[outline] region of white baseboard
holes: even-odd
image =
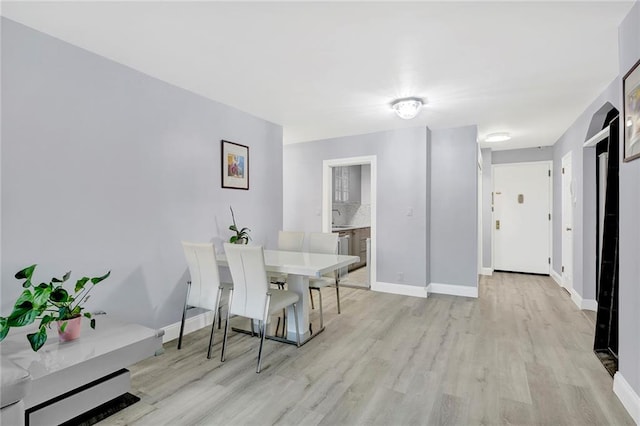
[[[427,298],[428,293],[426,287],[419,286],[415,286],[403,284],[389,283],[379,281],[372,283],[371,290],[374,291],[403,295],[425,298]]]
[[[194,332],[208,326],[211,326],[213,319],[213,311],[207,311],[186,319],[185,324],[184,335]],[[169,325],[162,328],[165,333],[163,337],[163,343],[177,339],[179,336],[181,320],[177,322]]]
[[[598,304],[596,300],[592,299],[583,299],[581,305],[581,309],[584,310],[596,311],[597,313],[598,308]]]
[[[562,278],[555,270],[551,269],[550,274],[551,278],[561,287],[563,287],[563,282]]]
[[[437,283],[431,283],[427,288],[428,293],[433,293],[467,297],[478,298],[478,287],[471,286],[457,285]]]
[[[597,311],[597,307],[598,305],[596,300],[590,299],[583,299],[574,289],[570,289],[571,299],[574,303],[579,309],[584,310]]]
[[[636,424],[640,425],[640,397],[631,386],[624,378],[619,371],[614,374],[613,389],[614,392]]]
[[[493,268],[491,268],[483,267],[480,272],[481,275],[490,276],[492,276],[493,270]]]
[[[581,309],[582,303],[582,298],[573,288],[571,289],[570,290],[570,295],[571,299],[576,306]]]

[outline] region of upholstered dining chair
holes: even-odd
[[[256,373],[261,372],[263,346],[267,331],[267,324],[269,316],[289,306],[293,306],[295,321],[297,346],[300,347],[300,336],[297,315],[297,304],[300,298],[296,292],[271,288],[266,274],[263,246],[256,246],[240,245],[225,243],[224,245],[227,261],[233,282],[233,286],[229,296],[229,305],[227,311],[227,320],[225,324],[221,360],[225,362],[225,354],[228,336],[229,320],[231,315],[242,316],[259,322],[260,336],[261,336]]]
[[[213,311],[213,320],[208,349],[207,358],[210,359],[212,350],[215,325],[217,316],[220,325],[222,304],[221,301],[223,290],[230,290],[233,284],[220,282],[219,272],[213,243],[195,243],[182,241],[182,245],[187,262],[191,280],[187,282],[187,288],[178,341],[178,349],[181,349],[187,310],[189,307],[193,307],[207,309]]]
[[[337,306],[338,313],[341,313],[340,307],[339,282],[337,271],[332,271],[319,278],[309,278],[309,288],[312,306],[313,308],[313,295],[312,290],[318,291],[320,312],[320,327],[323,328],[323,313],[321,288],[335,285],[336,290]],[[339,235],[336,233],[316,233],[310,233],[309,242],[309,252],[313,253],[336,254],[338,249],[338,241]]]

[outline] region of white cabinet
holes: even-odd
[[[333,203],[361,203],[361,168],[360,164],[355,166],[332,167],[333,185]]]

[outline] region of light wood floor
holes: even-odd
[[[336,315],[334,289],[326,289],[323,298],[326,305],[325,332],[300,349],[272,341],[266,341],[262,374],[255,374],[258,340],[241,334],[232,334],[229,341],[227,362],[219,362],[221,332],[215,347],[215,359],[206,360],[207,330],[201,330],[186,337],[183,349],[177,352],[174,341],[165,345],[167,353],[132,366],[133,392],[143,400],[105,420],[100,424],[173,425],[245,424],[336,425],[378,424],[383,425],[425,424],[479,425],[508,424],[572,425],[634,425],[632,421],[612,391],[612,379],[592,353],[593,327],[591,320],[571,303],[568,295],[547,277],[497,273],[492,278],[482,277],[478,299],[436,295],[423,299],[352,289],[342,291],[342,315]]]

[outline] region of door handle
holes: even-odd
[[[567,231],[572,231],[572,228],[571,227],[567,227],[566,230]]]

